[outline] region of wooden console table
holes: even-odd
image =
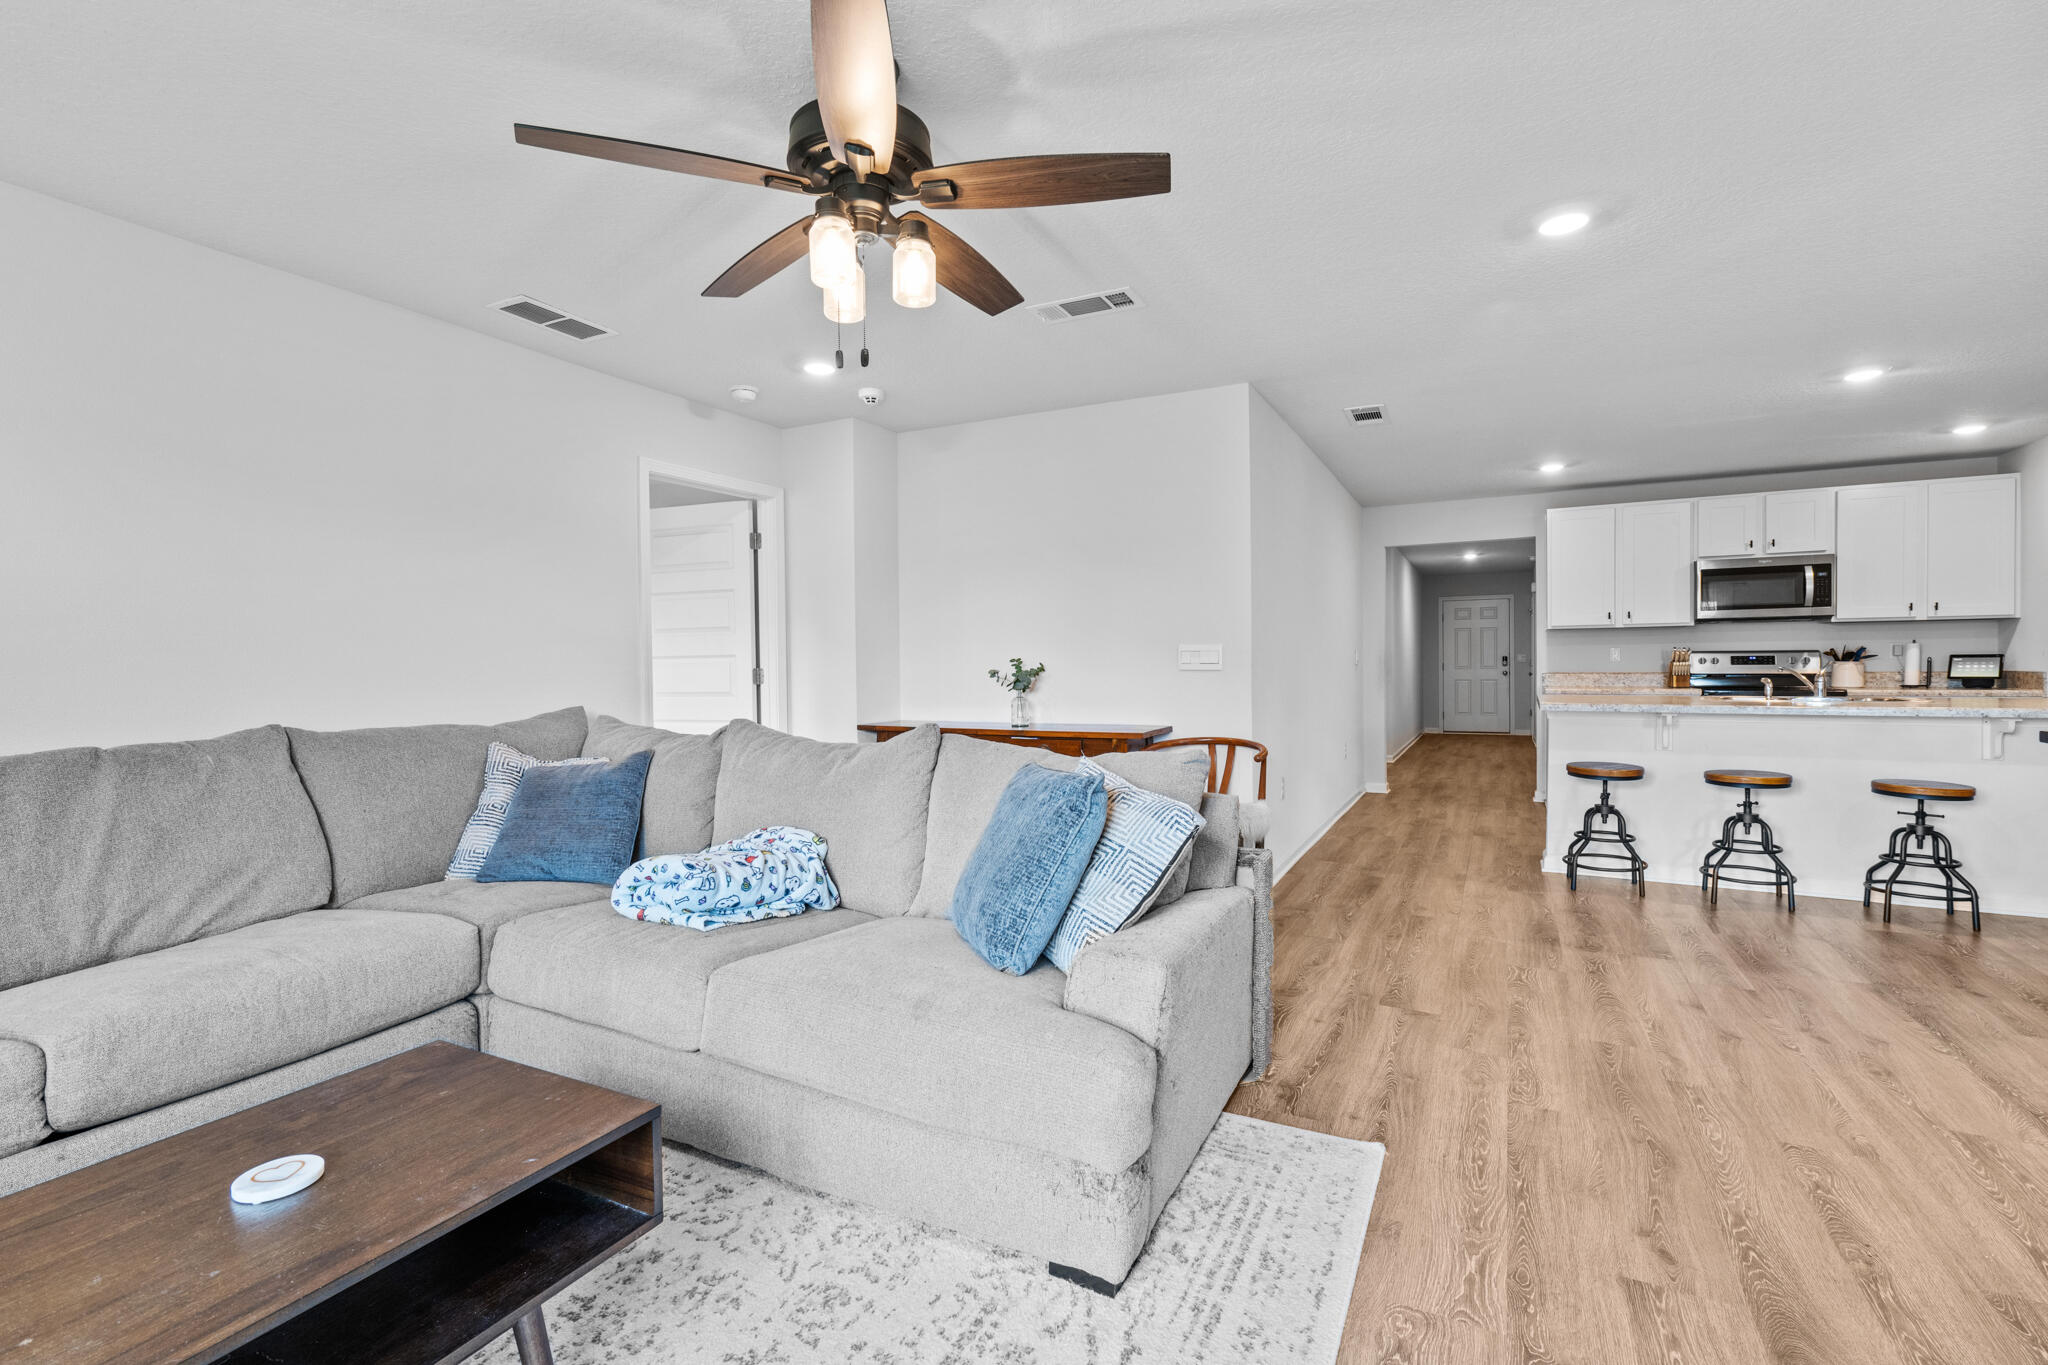
[[[964,735],[985,740],[1040,748],[1075,756],[1142,750],[1172,733],[1172,726],[1074,722],[1012,727],[1001,723],[941,723],[942,733]],[[887,741],[917,726],[917,721],[863,723],[856,728],[875,735],[878,741]]]

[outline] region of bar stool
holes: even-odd
[[[1633,837],[1628,832],[1625,817],[1610,801],[1610,782],[1642,780],[1645,771],[1641,766],[1622,762],[1593,760],[1566,763],[1567,774],[1601,782],[1599,801],[1586,811],[1581,829],[1574,837],[1563,858],[1568,871],[1568,886],[1575,891],[1581,864],[1591,864],[1587,870],[1601,872],[1626,870],[1640,897],[1647,893],[1643,874],[1648,865],[1637,853]],[[1587,851],[1595,844],[1616,844],[1621,851]],[[1610,820],[1615,828],[1605,828]]]
[[[1928,813],[1927,801],[1966,802],[1974,799],[1975,789],[1967,784],[1932,779],[1877,779],[1870,783],[1872,793],[1915,799],[1916,810],[1898,812],[1913,816],[1913,822],[1892,832],[1887,852],[1866,873],[1863,904],[1868,909],[1881,872],[1889,865],[1893,870],[1883,881],[1885,923],[1890,923],[1894,893],[1917,899],[1946,900],[1947,915],[1954,916],[1959,891],[1969,899],[1973,932],[1982,930],[1977,889],[1963,875],[1948,838],[1933,828],[1928,821],[1942,817]],[[1941,883],[1900,878],[1910,868],[1925,868],[1941,873]]]
[[[1789,774],[1767,770],[1735,769],[1707,769],[1703,778],[1708,785],[1741,789],[1744,797],[1736,813],[1725,819],[1720,837],[1712,844],[1700,868],[1703,891],[1709,891],[1710,904],[1716,904],[1721,881],[1769,887],[1786,895],[1788,911],[1796,912],[1795,876],[1779,856],[1785,850],[1777,844],[1771,827],[1756,812],[1753,790],[1790,788],[1793,779]],[[1736,872],[1766,874],[1757,876],[1731,876],[1723,870],[1732,866]],[[1768,861],[1732,862],[1731,858],[1739,858]]]

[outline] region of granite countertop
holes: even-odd
[[[1878,689],[1865,689],[1846,697],[1831,698],[1826,705],[1801,704],[1802,698],[1782,694],[1773,700],[1703,696],[1689,689],[1644,689],[1635,691],[1545,692],[1539,702],[1545,712],[1687,713],[1833,717],[1838,716],[2048,720],[2048,697],[1961,689],[1895,695]]]

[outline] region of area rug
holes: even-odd
[[[1334,1363],[1384,1154],[1382,1147],[1225,1114],[1206,1142],[1117,1298],[1107,1298],[1049,1276],[1044,1263],[858,1205],[795,1188],[766,1175],[672,1145],[665,1151],[666,1222],[546,1305],[554,1355],[561,1362],[666,1362],[729,1365],[941,1365],[1196,1365],[1200,1362]],[[517,1365],[508,1337],[472,1358],[490,1365]]]

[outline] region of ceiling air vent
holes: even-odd
[[[1134,309],[1142,306],[1139,300],[1127,290],[1116,290],[1033,306],[1032,311],[1042,321],[1048,323],[1060,323],[1082,317]]]
[[[1354,424],[1364,424],[1382,421],[1386,418],[1382,405],[1366,405],[1347,408],[1347,415]]]
[[[525,296],[516,296],[491,306],[498,311],[579,341],[584,341],[612,334],[612,330],[567,314]]]

